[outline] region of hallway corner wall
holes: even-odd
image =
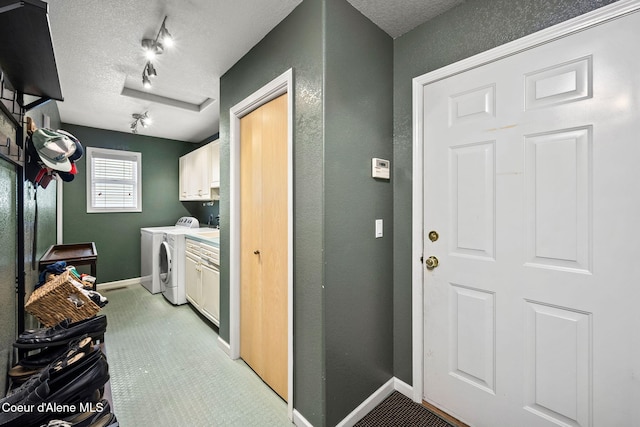
[[[394,168],[392,140],[393,136],[393,40],[345,0],[326,0],[325,26],[325,112],[324,215],[325,269],[324,294],[326,394],[326,426],[336,425],[393,376],[393,227],[393,181],[371,177],[371,158],[387,159]],[[383,219],[383,238],[375,238],[374,233],[376,219]]]

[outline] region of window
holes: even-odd
[[[125,151],[87,147],[87,213],[114,212],[142,212],[141,172],[141,153]]]

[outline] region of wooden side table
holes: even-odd
[[[91,276],[96,277],[97,252],[94,241],[85,243],[65,244],[51,246],[40,259],[38,265],[39,271],[44,270],[47,266],[63,260],[69,265],[89,265],[91,270]],[[93,290],[96,290],[96,283],[93,283]]]

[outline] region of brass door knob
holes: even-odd
[[[439,263],[438,259],[434,256],[431,256],[426,259],[425,264],[427,269],[431,270],[435,268],[439,265]]]

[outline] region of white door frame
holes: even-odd
[[[293,419],[293,286],[293,100],[293,70],[291,68],[237,104],[230,109],[230,286],[230,357],[237,360],[240,356],[240,119],[254,110],[283,94],[289,94],[287,110],[288,122],[287,128],[288,150],[287,156],[288,180],[287,186],[288,200],[288,323],[288,409],[289,419]]]
[[[414,78],[412,94],[413,106],[413,142],[412,227],[412,335],[413,401],[422,402],[424,390],[423,363],[424,358],[423,351],[424,346],[423,287],[424,272],[421,260],[423,248],[423,179],[424,167],[423,163],[424,147],[423,134],[424,101],[423,96],[425,86],[456,74],[464,72],[555,40],[636,11],[640,9],[640,0],[622,0],[503,45],[447,66]]]

